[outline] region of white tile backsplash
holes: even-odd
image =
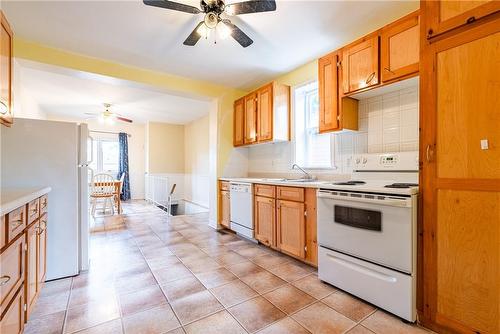
[[[418,86],[416,86],[365,99],[359,101],[359,130],[354,132],[349,131],[340,133],[332,134],[334,138],[334,151],[337,170],[330,172],[338,174],[352,173],[352,158],[353,154],[370,153],[379,153],[418,150],[419,132],[419,113]],[[278,143],[258,145],[248,148],[248,173],[262,173],[266,172],[273,173],[289,173],[293,158],[293,142]]]

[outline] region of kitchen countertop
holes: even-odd
[[[320,188],[322,185],[333,182],[331,181],[327,181],[319,180],[311,182],[289,181],[281,181],[276,178],[232,178],[223,177],[218,180],[225,181],[234,182],[253,183],[264,184],[284,186],[302,187],[313,188]]]
[[[0,189],[0,216],[4,215],[33,200],[37,198],[50,192],[52,188],[48,187],[35,187],[31,188],[10,188]]]

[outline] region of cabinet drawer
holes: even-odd
[[[220,190],[223,191],[229,191],[230,189],[230,182],[225,181],[221,181],[220,184]]]
[[[276,187],[271,185],[256,184],[255,187],[255,195],[260,196],[268,197],[273,198],[275,197]]]
[[[304,200],[304,188],[294,187],[288,187],[278,186],[277,189],[277,198],[283,200],[287,200],[299,202],[303,202]]]
[[[0,315],[4,312],[8,304],[17,290],[23,284],[24,262],[23,258],[24,248],[24,238],[19,238],[0,254],[0,299],[1,297]]]
[[[14,210],[7,214],[7,243],[12,241],[15,237],[22,233],[26,226],[26,206],[24,205],[19,208]]]
[[[47,194],[40,197],[40,214],[47,212],[48,208],[48,196]]]
[[[24,296],[23,289],[21,286],[18,290],[11,304],[5,313],[1,318],[0,323],[0,333],[13,334],[19,334],[23,333],[24,325]]]
[[[27,224],[29,225],[30,224],[39,218],[40,210],[40,202],[38,198],[28,203],[28,210],[27,214],[28,216],[28,220]]]
[[[6,235],[6,216],[4,215],[5,216],[0,216],[0,249],[1,249],[5,246],[7,241],[6,240],[7,236]]]

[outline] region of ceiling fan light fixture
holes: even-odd
[[[231,35],[232,31],[229,27],[224,24],[219,24],[217,27],[217,31],[220,39],[225,39],[229,37]]]
[[[225,8],[225,13],[230,16],[234,16],[235,14],[235,10],[234,6],[230,5],[226,5]]]
[[[197,33],[202,37],[208,37],[209,33],[209,29],[207,28],[205,24],[201,24],[197,30]]]

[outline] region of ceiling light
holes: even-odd
[[[197,30],[197,32],[200,36],[204,37],[208,37],[209,33],[209,29],[207,28],[205,24],[202,24]]]
[[[234,7],[230,5],[226,5],[225,10],[226,14],[232,16],[235,14],[235,9]]]
[[[225,39],[231,35],[232,31],[231,29],[224,24],[219,24],[217,27],[217,31],[220,39]]]

